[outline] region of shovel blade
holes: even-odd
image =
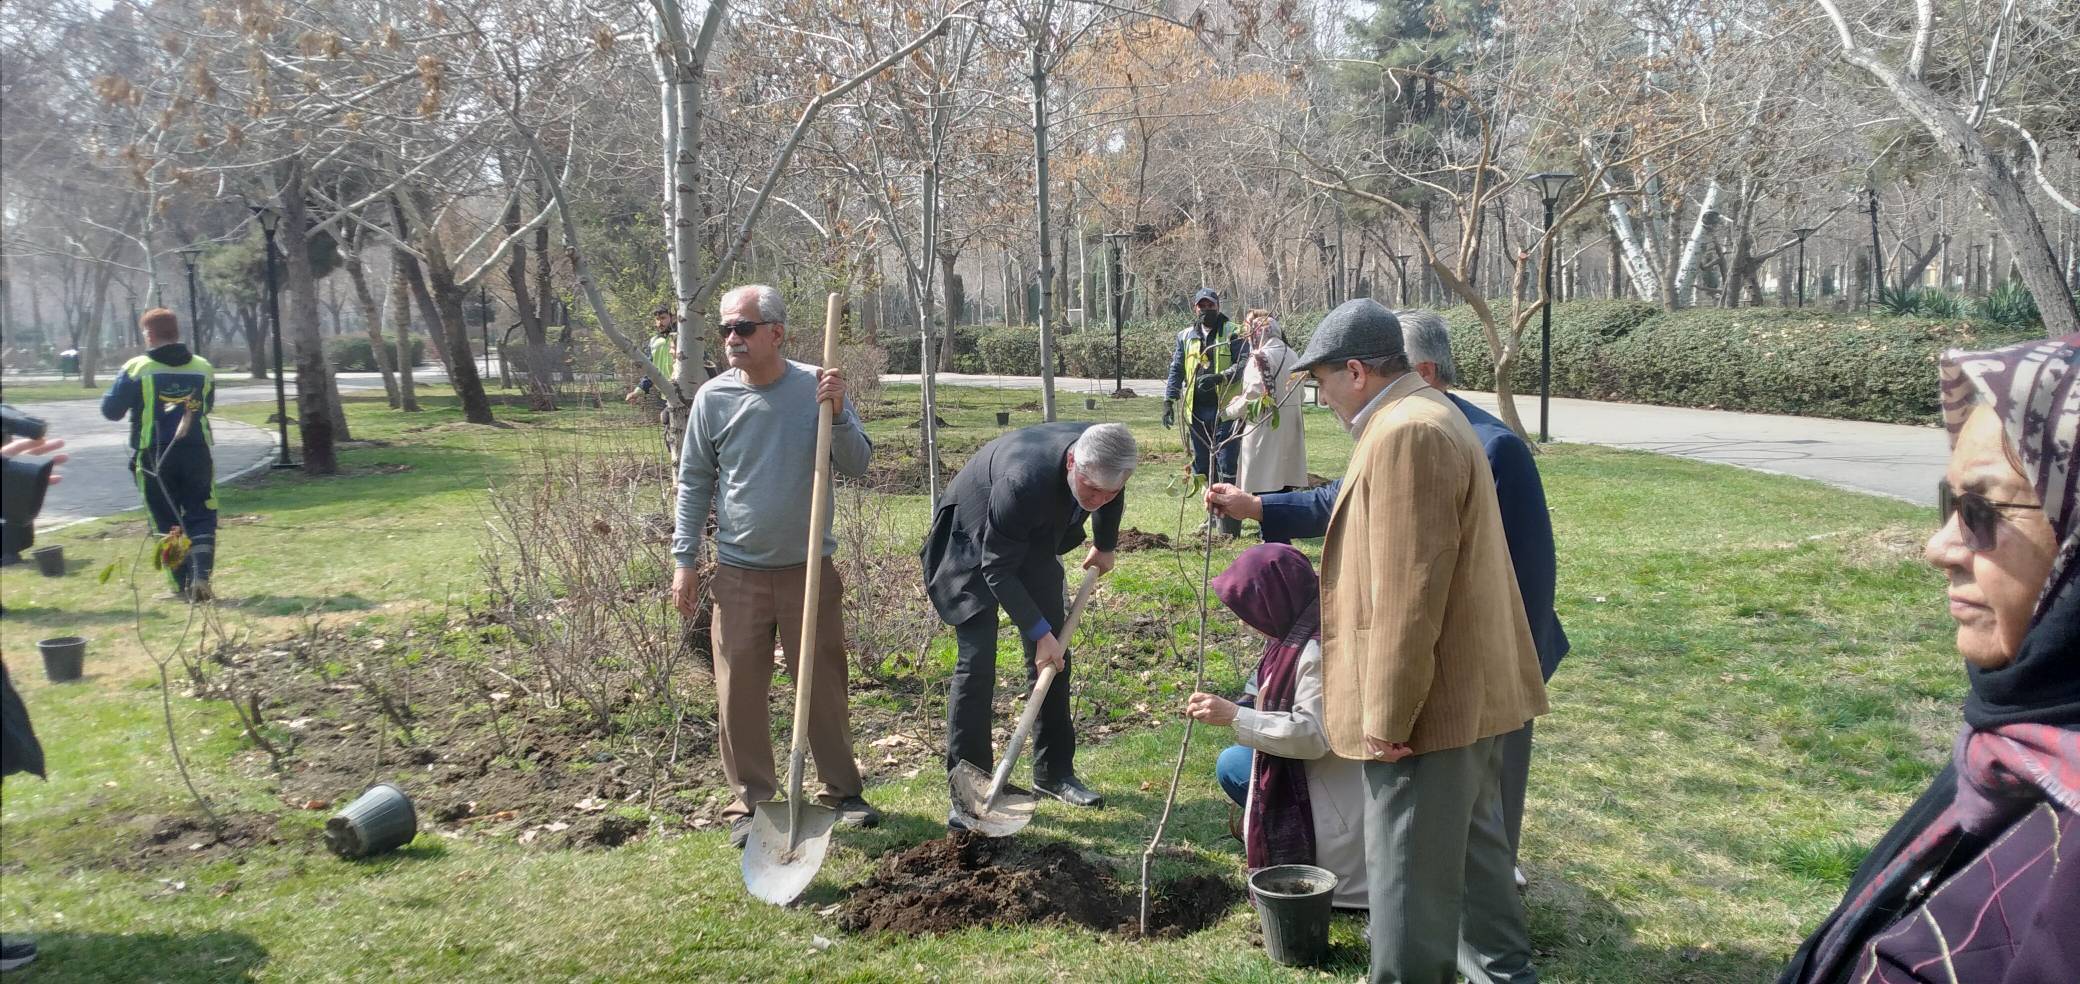
[[[799,807],[799,830],[790,835],[790,805],[779,800],[755,805],[752,824],[742,859],[742,874],[750,894],[773,905],[786,905],[799,897],[816,875],[825,858],[837,814],[832,809],[808,802]]]
[[[956,764],[949,776],[955,817],[970,830],[991,837],[1007,837],[1016,834],[1030,822],[1036,808],[1036,798],[1030,793],[1008,785],[1000,792],[994,805],[988,803],[993,777],[970,763],[962,761]]]

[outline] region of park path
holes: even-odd
[[[36,524],[40,533],[85,521],[141,508],[140,493],[129,469],[128,421],[108,421],[100,414],[98,399],[19,403],[18,409],[46,420],[50,437],[64,438],[70,459],[60,470],[64,480],[50,490]],[[267,467],[276,455],[276,431],[217,417],[211,420],[216,478],[220,485]],[[276,399],[272,384],[219,387],[215,402],[221,405],[267,402]],[[342,374],[338,377],[342,392],[382,391],[381,379],[374,374]],[[435,371],[432,381],[438,383],[446,378]],[[429,374],[421,368],[419,378],[424,382]]]
[[[1945,435],[1941,428],[1556,398],[1551,401],[1550,430],[1553,439],[1672,455],[1815,480],[1836,487],[1931,506],[1949,458]],[[940,373],[941,385],[1038,389],[1040,378]],[[1057,377],[1057,392],[1063,400],[1111,393],[1115,381]],[[1516,404],[1528,428],[1537,429],[1538,399],[1519,394]],[[1138,395],[1161,397],[1162,380],[1127,379],[1123,384]],[[1493,412],[1497,406],[1493,393],[1456,391],[1470,401]],[[916,374],[889,374],[885,382],[916,384]]]

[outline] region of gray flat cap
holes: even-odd
[[[1317,365],[1357,360],[1366,361],[1405,354],[1403,334],[1399,321],[1390,309],[1369,298],[1357,298],[1341,304],[1324,317],[1314,331],[1294,371],[1305,371]]]

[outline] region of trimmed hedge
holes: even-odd
[[[1697,309],[1668,312],[1637,302],[1592,301],[1559,305],[1553,319],[1553,395],[1726,410],[1921,424],[1940,422],[1936,360],[1949,347],[1991,348],[2039,336],[2030,331],[1952,319],[1852,315],[1785,308]],[[1444,311],[1452,324],[1454,353],[1463,388],[1482,390],[1494,388],[1486,341],[1468,308]],[[1511,375],[1517,393],[1536,394],[1538,384],[1538,325],[1533,323]]]
[[[326,345],[328,357],[336,371],[360,372],[373,372],[378,370],[370,339],[364,336],[343,336],[328,339]],[[423,364],[425,351],[425,339],[414,336],[411,345],[413,366]],[[387,344],[394,350],[395,342],[387,339]]]
[[[1553,321],[1553,395],[1566,397],[1904,423],[1939,422],[1935,360],[1948,347],[1991,348],[2040,336],[2034,331],[1955,319],[1859,315],[1791,308],[1703,309],[1663,312],[1654,304],[1632,301],[1579,301],[1556,306]],[[1038,330],[1029,327],[960,326],[955,331],[955,353],[945,371],[997,375],[1038,375]],[[1182,317],[1127,325],[1120,337],[1125,377],[1164,378]],[[1116,370],[1111,330],[1094,326],[1058,337],[1056,372],[1078,378],[1110,378]],[[1446,308],[1462,388],[1491,391],[1495,380],[1486,341],[1469,307]],[[1538,324],[1532,323],[1511,374],[1517,394],[1536,394],[1539,374]],[[1322,313],[1306,312],[1284,319],[1287,341],[1303,351]],[[890,348],[888,372],[918,372],[915,342]]]

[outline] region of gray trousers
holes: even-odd
[[[1527,721],[1523,728],[1499,737],[1502,747],[1500,789],[1500,802],[1512,863],[1516,863],[1520,851],[1522,822],[1528,782],[1533,736],[1534,721]]]
[[[1499,804],[1502,738],[1492,736],[1465,747],[1411,756],[1395,763],[1366,762],[1365,842],[1370,911],[1371,979],[1376,984],[1452,984],[1457,970],[1473,983],[1535,984],[1525,913],[1512,877],[1513,862]]]

